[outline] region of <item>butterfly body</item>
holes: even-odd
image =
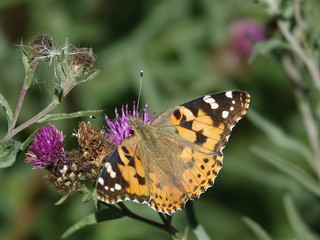
[[[250,96],[245,91],[230,91],[209,95],[193,100],[164,112],[148,124],[137,118],[130,119],[130,124],[133,134],[125,139],[117,148],[107,161],[100,175],[97,185],[98,199],[104,202],[111,203],[128,200],[135,201],[141,203],[146,203],[157,211],[170,214],[184,207],[186,201],[190,199],[197,199],[205,190],[213,185],[214,180],[222,166],[222,150],[227,142],[233,127],[246,113],[249,105]]]

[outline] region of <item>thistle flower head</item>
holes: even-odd
[[[40,128],[39,133],[35,134],[33,143],[29,146],[29,150],[26,154],[26,162],[32,164],[36,168],[46,168],[54,166],[60,163],[67,163],[64,147],[64,138],[63,133],[57,130],[55,126],[51,125],[52,126],[45,126]]]
[[[105,118],[107,125],[105,128],[106,132],[106,134],[111,140],[115,145],[120,145],[124,139],[125,139],[133,133],[133,131],[131,128],[130,123],[130,119],[133,118],[137,118],[139,117],[139,113],[138,111],[135,103],[133,103],[133,108],[131,112],[129,109],[128,104],[124,106],[122,106],[121,111],[121,116],[118,112],[116,108],[115,111],[115,115],[116,115],[114,120],[110,120],[107,116]],[[142,113],[141,120],[145,123],[149,123],[153,121],[154,120],[156,111],[154,111],[154,112],[150,118],[149,118],[147,110],[148,106],[147,103],[144,108]]]
[[[248,19],[240,19],[233,22],[230,28],[230,33],[232,41],[232,46],[233,48],[236,52],[244,57],[248,57],[250,54],[255,44],[255,43],[264,41],[266,40],[266,36],[265,29],[257,23],[255,21]]]

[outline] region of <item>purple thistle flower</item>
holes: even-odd
[[[47,126],[41,127],[37,134],[35,134],[33,143],[29,146],[29,150],[26,154],[26,163],[34,164],[34,168],[45,168],[51,166],[57,165],[57,163],[65,163],[67,162],[66,158],[66,154],[64,148],[64,138],[63,133],[57,130],[55,126],[51,125],[52,126]]]
[[[266,40],[266,36],[265,29],[260,25],[254,21],[249,19],[238,19],[232,23],[230,27],[230,31],[232,43],[231,43],[234,50],[235,51],[239,54],[246,58],[250,55],[252,50],[254,46],[257,42],[261,42]]]
[[[136,104],[134,102],[133,104],[133,108],[132,113],[129,109],[127,104],[121,108],[121,117],[118,113],[117,109],[115,109],[115,115],[116,115],[114,120],[110,120],[107,116],[105,118],[107,125],[105,128],[106,130],[106,135],[111,138],[113,144],[117,146],[121,144],[124,139],[125,139],[133,133],[133,131],[130,126],[130,118],[137,118],[139,117],[139,113],[137,110]],[[144,108],[143,109],[141,120],[145,123],[149,123],[153,121],[155,119],[155,115],[156,111],[154,111],[154,112],[150,118],[149,118],[147,110],[148,105],[146,104]]]

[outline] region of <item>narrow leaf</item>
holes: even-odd
[[[120,210],[116,208],[107,208],[95,213],[89,215],[81,219],[80,221],[73,225],[63,233],[62,238],[66,238],[75,232],[84,227],[90,225],[96,224],[100,222],[117,219],[124,217],[124,215],[121,210]]]
[[[277,126],[274,124],[270,122],[265,118],[264,118],[256,112],[251,110],[249,115],[248,116],[251,122],[262,131],[263,131],[266,136],[270,139],[272,143],[276,144],[276,145],[292,151],[295,152],[301,156],[311,165],[314,170],[315,168],[313,158],[313,156],[309,149],[300,141],[288,135],[284,132]]]
[[[5,168],[10,166],[14,163],[16,159],[16,155],[19,150],[20,145],[21,143],[17,141],[12,140],[8,140],[6,141],[0,141],[0,168]]]
[[[65,195],[58,200],[54,205],[56,206],[60,205],[66,201],[69,196],[67,193],[66,195]]]
[[[276,155],[271,152],[259,147],[252,147],[252,151],[257,155],[276,168],[280,171],[293,178],[294,179],[308,190],[318,196],[320,196],[320,187],[319,183],[308,174],[305,170],[298,166]]]
[[[35,130],[20,146],[20,150],[23,151],[24,151],[33,140],[34,135],[40,130],[39,129]]]
[[[210,238],[202,225],[198,224],[196,228],[193,229],[193,231],[198,240],[210,240]]]
[[[89,110],[85,111],[80,111],[72,113],[64,113],[52,114],[48,114],[39,120],[38,119],[37,123],[41,123],[51,121],[53,121],[67,119],[75,118],[89,116],[101,113],[104,111],[102,110]]]
[[[199,224],[196,218],[193,206],[193,202],[192,201],[188,201],[185,206],[187,219],[189,224],[190,228],[193,232],[197,238],[197,239],[202,240],[210,240],[210,238],[202,225]]]
[[[243,220],[252,231],[254,233],[258,240],[272,240],[272,239],[262,227],[257,223],[251,219],[247,217],[243,217]]]
[[[77,81],[77,85],[78,84],[90,81],[97,77],[103,69],[104,68],[99,68],[101,69],[94,70],[93,72],[89,73],[89,76],[85,75]]]
[[[263,56],[268,54],[273,50],[279,48],[285,48],[289,49],[290,47],[288,44],[281,40],[272,38],[273,39],[267,40],[269,41],[260,42],[255,44],[251,54],[249,58],[248,62],[251,63],[259,56]]]
[[[13,116],[12,110],[11,109],[7,101],[1,93],[0,94],[0,105],[4,112],[7,119],[8,126],[9,126],[12,120]]]
[[[25,72],[27,72],[29,68],[30,64],[29,63],[29,59],[27,53],[22,46],[21,50],[22,54],[22,60],[25,70]]]
[[[55,77],[61,81],[63,86],[64,84],[67,80],[67,75],[65,69],[67,69],[67,62],[63,60],[59,60],[59,62],[58,60],[56,65],[55,63],[55,69],[54,74],[55,72]],[[61,59],[64,59],[64,53],[61,57]]]
[[[83,195],[82,200],[83,203],[88,201],[92,199],[94,199],[95,196],[94,195],[92,191],[90,191],[90,189],[84,185],[80,188],[82,189],[80,190]]]
[[[304,239],[308,239],[313,235],[314,235],[301,218],[296,208],[290,195],[286,194],[283,198],[283,202],[285,210],[287,216],[291,226],[297,236],[302,237],[304,237]]]
[[[254,1],[256,2],[262,6],[265,10],[267,12],[272,15],[276,16],[277,14],[278,16],[281,10],[280,11],[280,7],[278,1],[259,0]]]

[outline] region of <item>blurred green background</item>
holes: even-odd
[[[104,109],[110,118],[114,116],[114,108],[135,101],[138,95],[140,69],[144,70],[141,103],[148,102],[151,110],[155,108],[159,113],[169,108],[205,94],[232,89],[242,89],[251,94],[251,104],[248,114],[234,129],[228,145],[224,150],[224,166],[216,180],[215,185],[193,203],[197,217],[212,239],[220,240],[245,239],[256,239],[242,218],[246,216],[257,222],[275,239],[292,239],[296,236],[286,216],[283,204],[283,194],[288,192],[292,195],[300,213],[311,228],[319,233],[319,199],[304,189],[296,182],[269,165],[250,150],[252,146],[262,146],[279,153],[292,161],[299,162],[299,156],[279,148],[250,122],[250,110],[254,110],[286,132],[308,144],[293,95],[293,88],[278,61],[270,55],[257,58],[252,64],[247,64],[248,53],[233,43],[238,40],[233,26],[242,21],[260,25],[267,39],[274,31],[272,21],[260,6],[248,0],[243,1],[231,0],[220,1],[200,0],[165,0],[161,1],[141,0],[90,0],[65,1],[59,0],[0,0],[0,92],[6,97],[12,108],[16,105],[24,75],[24,70],[18,45],[28,43],[37,33],[45,33],[53,38],[57,47],[62,46],[66,38],[75,46],[92,48],[97,57],[96,68],[105,68],[97,78],[74,89],[54,112],[72,112],[81,110]],[[81,203],[81,194],[74,194],[61,206],[53,206],[60,197],[42,178],[44,172],[32,169],[21,156],[12,167],[0,170],[0,239],[58,239],[68,227],[95,210],[93,202]],[[72,235],[69,239],[170,239],[169,235],[143,223],[126,218],[87,227]],[[18,123],[25,121],[40,111],[49,101],[48,93],[52,93],[52,69],[49,63],[37,73],[37,82],[28,93]],[[76,147],[76,139],[71,137],[80,119],[55,122],[66,136],[68,148]],[[149,218],[158,219],[157,214],[146,205],[129,204],[136,212]],[[185,211],[178,211],[173,217],[173,224],[183,232],[186,224]],[[22,141],[40,126],[32,126],[15,138]],[[6,131],[5,116],[0,114],[0,131],[2,137]],[[92,121],[97,128],[103,126],[105,120],[83,118]]]

